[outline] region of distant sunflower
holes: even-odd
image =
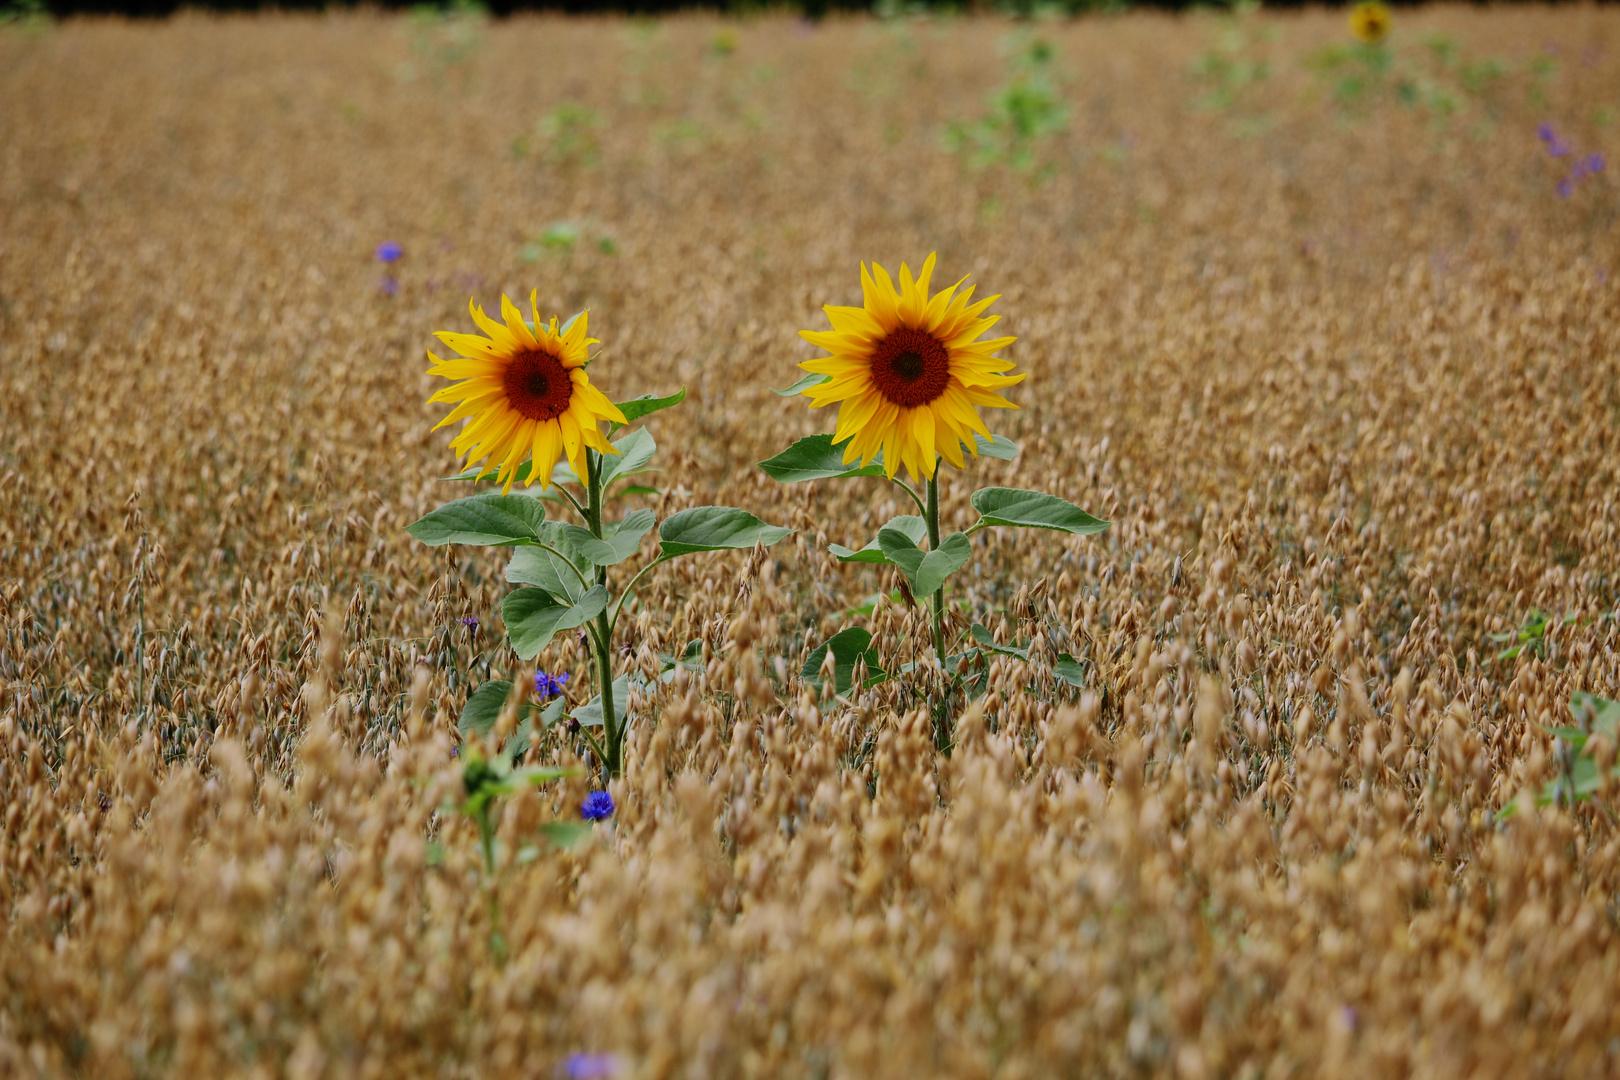
[[[434,430],[466,418],[472,418],[450,445],[458,455],[465,454],[469,465],[484,461],[478,476],[493,471],[509,493],[519,465],[532,456],[530,479],[548,487],[555,463],[565,454],[577,477],[586,477],[585,448],[618,454],[600,431],[600,421],[625,422],[623,412],[589,382],[585,369],[588,346],[598,341],[587,337],[587,313],[581,313],[566,333],[559,333],[557,318],[542,326],[532,294],[533,330],[526,324],[514,304],[502,294],[503,325],[487,317],[479,306],[469,301],[470,315],[487,336],[436,331],[436,336],[461,355],[444,361],[430,352],[430,374],[461,381],[432,394],[431,402],[459,402]]]
[[[1387,36],[1392,26],[1392,14],[1390,8],[1377,0],[1365,0],[1354,5],[1349,16],[1349,23],[1352,34],[1361,42],[1368,45],[1376,45]]]
[[[936,258],[931,253],[915,281],[908,266],[901,264],[898,290],[883,267],[862,265],[863,307],[824,306],[832,331],[801,331],[801,337],[833,354],[799,364],[804,371],[831,376],[829,380],[801,391],[815,407],[839,403],[835,444],[847,441],[843,461],[869,464],[881,451],[886,472],[892,478],[902,464],[914,478],[933,478],[938,455],[960,469],[964,464],[963,447],[977,457],[974,433],[990,436],[975,406],[1017,408],[995,390],[1020,382],[1026,375],[1006,375],[1014,363],[991,355],[1016,340],[1013,336],[977,341],[1000,317],[980,317],[997,296],[969,305],[973,286],[957,294],[962,282],[929,297],[928,289]]]

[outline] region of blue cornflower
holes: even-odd
[[[610,794],[605,791],[592,791],[585,797],[581,809],[582,817],[586,820],[594,821],[604,819],[612,815],[615,809],[614,803]]]
[[[402,258],[404,253],[402,246],[394,241],[386,241],[379,244],[375,250],[375,255],[378,260],[385,263],[392,263]]]
[[[570,678],[570,674],[566,672],[553,676],[541,671],[537,671],[534,680],[535,694],[544,700],[554,695],[562,694]]]
[[[1603,172],[1606,164],[1604,156],[1600,153],[1593,153],[1587,158],[1585,164],[1586,171],[1590,173],[1595,174]]]
[[[605,1053],[573,1053],[564,1061],[561,1073],[569,1080],[605,1080],[618,1074],[620,1070],[620,1062],[616,1055]]]
[[[478,617],[470,616],[459,618],[458,621],[461,625],[474,629],[478,628],[479,622]]]

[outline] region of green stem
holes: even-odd
[[[622,767],[623,730],[616,713],[613,692],[612,647],[613,623],[605,607],[597,616],[595,642],[597,657],[596,665],[604,726],[603,738],[605,754],[603,768],[608,778],[619,777]],[[586,518],[587,526],[596,538],[603,539],[602,512],[603,485],[601,479],[602,456],[594,450],[587,450],[587,495]],[[605,567],[598,567],[598,583],[606,587],[607,572]]]
[[[480,833],[480,841],[485,863],[485,886],[488,896],[490,926],[489,943],[490,951],[498,966],[503,964],[506,954],[506,947],[500,926],[501,922],[496,871],[494,825],[487,802],[477,817]]]
[[[924,514],[928,532],[930,551],[938,550],[940,543],[938,479],[938,461],[933,475],[928,478],[926,489],[927,500]],[[944,608],[945,586],[943,582],[931,597],[933,644],[942,673],[946,660],[944,629]],[[935,718],[935,747],[942,752],[948,752],[950,743],[949,694],[948,689],[945,698],[937,707]]]
[[[668,560],[660,556],[641,569],[631,580],[622,593],[617,603],[613,606],[610,624],[610,631],[615,628],[619,614],[643,576],[655,567]]]
[[[572,505],[582,520],[589,521],[589,515],[585,507],[561,484],[556,484],[554,489]]]
[[[922,499],[912,487],[897,477],[890,477],[891,482],[905,491],[917,507],[920,513],[927,517],[928,511]]]

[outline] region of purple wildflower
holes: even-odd
[[[1557,193],[1560,198],[1567,198],[1573,193],[1573,184],[1569,178],[1559,181],[1556,188]]]
[[[562,694],[570,678],[570,674],[566,672],[553,676],[541,671],[537,671],[534,680],[535,694],[544,700],[554,695]]]
[[[404,253],[402,246],[394,241],[386,241],[379,244],[375,250],[375,255],[378,260],[385,263],[392,263],[402,258]]]
[[[605,791],[593,791],[586,795],[581,810],[582,817],[586,820],[593,821],[604,819],[612,815],[615,809],[614,803],[610,794]]]
[[[1584,163],[1586,171],[1592,174],[1603,173],[1606,164],[1604,156],[1600,153],[1595,153],[1588,156]]]
[[[465,617],[461,617],[458,621],[461,625],[474,629],[478,628],[479,622],[478,618],[470,615]]]
[[[379,289],[386,295],[393,296],[397,294],[399,287],[399,283],[397,279],[392,276],[385,276],[379,284]]]
[[[618,1057],[608,1053],[573,1053],[564,1061],[561,1074],[569,1080],[606,1080],[617,1075],[621,1069]]]

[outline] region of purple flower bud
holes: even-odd
[[[620,1072],[620,1061],[615,1055],[606,1053],[573,1053],[566,1059],[560,1072],[569,1080],[607,1080]]]
[[[398,280],[391,276],[385,276],[379,284],[379,289],[387,295],[392,296],[397,294],[399,287]]]
[[[1556,137],[1555,131],[1552,125],[1547,122],[1543,122],[1538,125],[1537,129],[1538,137],[1545,142],[1552,142]]]
[[[1605,157],[1600,153],[1594,153],[1587,158],[1585,164],[1586,169],[1589,173],[1596,174],[1603,172],[1605,167]]]
[[[1566,178],[1558,183],[1556,191],[1560,198],[1568,198],[1572,193],[1573,189],[1573,185],[1570,180]]]
[[[392,241],[386,241],[379,244],[375,250],[375,255],[378,260],[387,263],[392,263],[403,257],[404,252],[401,245]]]

